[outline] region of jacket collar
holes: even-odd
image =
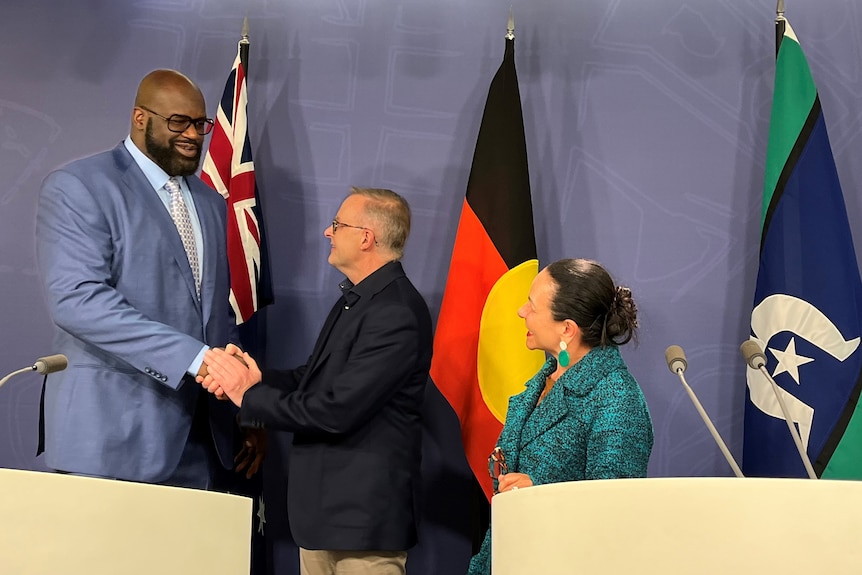
[[[400,261],[395,260],[385,264],[373,272],[357,284],[354,285],[349,279],[345,278],[339,285],[348,305],[353,305],[361,298],[371,298],[382,290],[388,285],[395,280],[406,276]]]

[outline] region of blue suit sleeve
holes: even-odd
[[[116,281],[113,270],[118,266],[126,266],[122,273],[134,273],[135,262],[118,262],[117,242],[130,239],[113,237],[106,206],[102,205],[77,177],[67,172],[59,171],[50,175],[43,184],[37,220],[37,244],[40,268],[46,288],[49,307],[55,323],[60,329],[145,373],[152,372],[151,366],[160,366],[159,373],[167,377],[160,382],[177,389],[186,371],[201,348],[202,342],[163,323],[153,320],[131,305],[115,287]],[[140,282],[154,281],[142,276]]]

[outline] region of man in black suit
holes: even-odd
[[[408,549],[417,542],[417,528],[421,441],[421,407],[432,354],[431,318],[425,301],[406,276],[399,261],[410,229],[410,209],[405,199],[390,190],[353,188],[324,234],[332,242],[328,262],[348,277],[340,285],[342,295],[326,320],[307,364],[289,371],[259,370],[252,357],[242,353],[246,366],[232,355],[240,351],[232,346],[206,352],[209,374],[202,383],[209,391],[226,396],[239,406],[242,425],[294,432],[288,481],[288,510],[292,533],[299,547],[302,575],[375,574],[404,575]]]

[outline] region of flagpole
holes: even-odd
[[[786,24],[786,20],[784,14],[785,10],[784,5],[784,0],[777,0],[776,18],[775,22],[776,26],[776,59],[777,57],[781,42],[785,32]]]
[[[240,48],[240,60],[247,79],[248,77],[248,69],[249,39],[249,34],[248,19],[246,15],[243,23],[241,39],[239,42]]]

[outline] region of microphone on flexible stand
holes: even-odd
[[[803,464],[810,479],[818,479],[807,453],[803,445],[799,432],[794,425],[792,416],[790,414],[778,385],[765,367],[766,363],[766,357],[762,350],[756,341],[750,339],[743,342],[739,348],[749,367],[759,371],[765,376],[770,383],[773,391],[783,414],[789,430],[800,456]]]
[[[4,384],[11,378],[16,375],[27,372],[37,372],[45,375],[63,370],[68,366],[68,361],[65,355],[57,354],[38,358],[32,366],[24,368],[11,372],[0,380],[0,388]]]
[[[678,376],[701,417],[734,473],[737,477],[744,478],[742,471],[730,452],[705,410],[692,389],[687,382],[684,376],[684,372],[687,367],[687,363],[684,352],[680,346],[676,345],[672,345],[667,348],[665,354],[666,362],[670,371]]]

